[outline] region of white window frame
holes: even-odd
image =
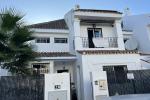
[[[35,39],[36,43],[50,43],[50,38],[48,37],[36,37],[36,41]],[[44,41],[44,39],[45,39],[45,40]]]
[[[64,38],[66,37],[62,38],[56,37],[54,39],[54,43],[64,43],[67,44],[68,42],[68,38]],[[60,42],[58,42],[58,41],[59,41]],[[62,42],[63,41],[65,42]]]
[[[103,37],[102,28],[96,28],[94,29],[93,30],[93,34],[94,38],[102,38]],[[97,36],[94,34],[97,32],[99,32],[99,35]]]

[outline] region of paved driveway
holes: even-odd
[[[104,100],[150,100],[150,94],[135,94],[137,95],[133,94],[135,95],[126,95],[118,96],[114,96],[107,98],[102,99]]]

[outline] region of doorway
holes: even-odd
[[[93,30],[92,29],[88,29],[88,40],[89,48],[94,48],[95,47],[93,41]]]
[[[102,32],[102,28],[88,28],[88,40],[89,48],[95,48],[95,46],[93,42],[93,38],[102,38],[103,36]]]

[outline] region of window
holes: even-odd
[[[94,32],[94,36],[95,38],[102,37],[102,29],[94,29],[93,32]]]
[[[66,69],[67,70],[57,70],[57,73],[66,73],[70,72]]]
[[[66,38],[54,38],[54,42],[57,43],[67,43],[68,41],[68,39]]]
[[[44,74],[49,72],[49,70],[47,66],[47,64],[33,64],[32,66],[33,74]]]
[[[50,43],[50,38],[43,38],[39,37],[41,38],[36,38],[36,43]]]
[[[102,28],[88,28],[88,32],[89,30],[91,35],[92,32],[92,37],[96,38],[103,37],[102,30]]]

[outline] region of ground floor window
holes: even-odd
[[[68,73],[70,71],[66,69],[64,70],[57,70],[57,73]]]
[[[47,64],[34,64],[32,65],[33,73],[34,74],[44,74],[49,72],[49,70],[47,66]]]

